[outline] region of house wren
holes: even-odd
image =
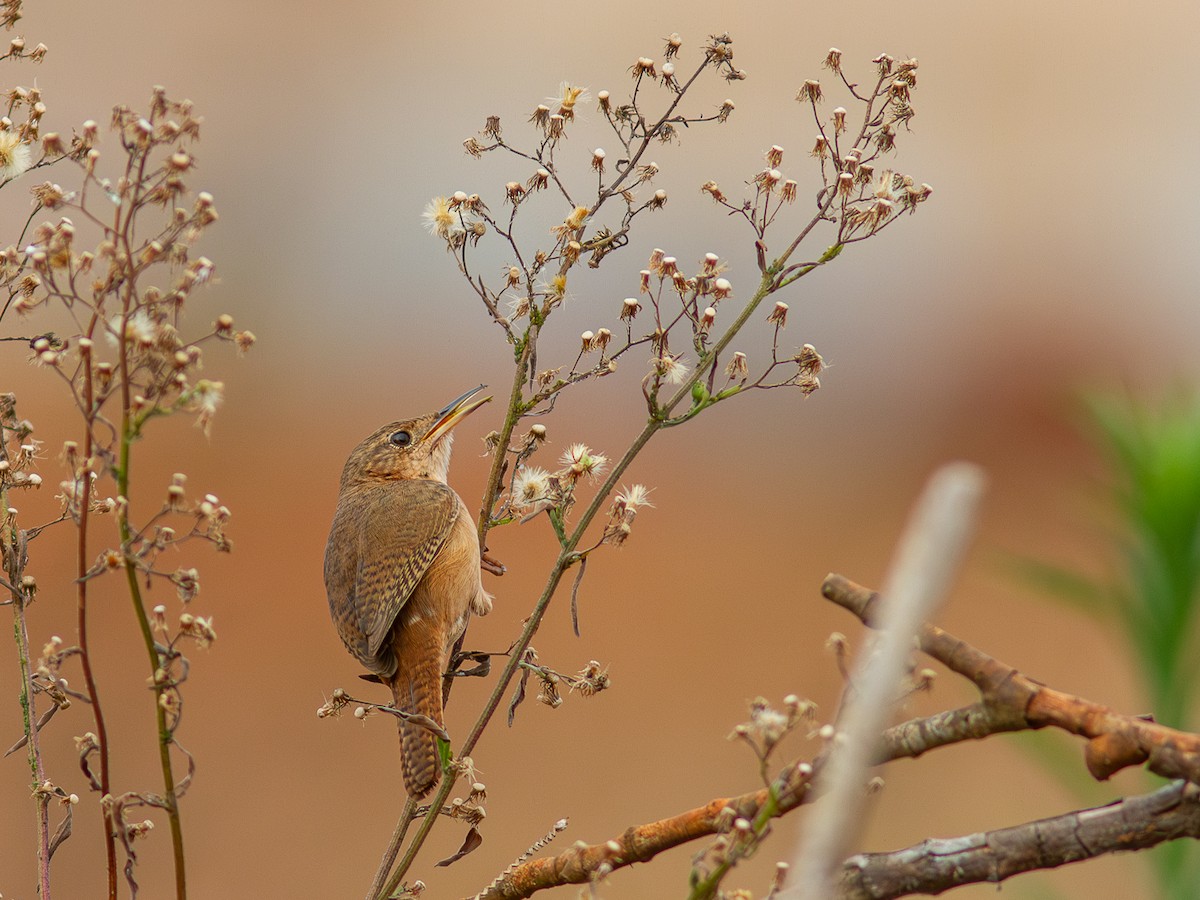
[[[396,709],[443,724],[442,681],[453,645],[464,631],[470,614],[485,615],[493,602],[481,585],[481,556],[476,528],[462,500],[447,484],[454,425],[491,398],[472,399],[485,387],[480,384],[438,412],[384,425],[352,451],[341,474],[339,497],[325,553],[324,575],[331,615],[345,646],[362,664],[392,690]],[[440,769],[436,738],[430,729],[400,718],[403,781],[413,798],[424,796],[438,781]]]

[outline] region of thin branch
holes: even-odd
[[[835,896],[839,900],[882,900],[915,894],[934,895],[958,886],[975,883],[999,883],[1017,874],[1052,868],[1112,853],[1146,849],[1171,840],[1200,837],[1200,788],[1178,780],[1152,793],[1117,801],[1102,807],[1082,810],[993,831],[946,839],[929,839],[911,847],[887,853],[856,854],[843,863]]]
[[[1087,699],[1042,685],[937,626],[925,625],[918,632],[919,649],[972,682],[980,689],[981,703],[899,725],[886,731],[877,762],[900,757],[916,757],[933,748],[1004,732],[1055,727],[1088,739],[1085,749],[1085,764],[1094,778],[1104,781],[1123,768],[1145,764],[1148,770],[1166,778],[1182,778],[1200,785],[1200,735],[1179,731],[1141,716],[1123,714]],[[829,575],[822,586],[823,596],[855,614],[869,627],[876,627],[879,595],[838,575]]]

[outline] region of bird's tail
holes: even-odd
[[[430,725],[443,728],[442,683],[444,645],[434,635],[422,635],[414,628],[400,628],[395,639],[395,648],[399,666],[395,678],[391,683],[396,707],[402,711],[424,717]],[[441,768],[436,736],[430,729],[411,721],[400,719],[398,724],[402,754],[402,776],[407,793],[415,799],[425,796],[437,783]]]

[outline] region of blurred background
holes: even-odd
[[[851,4],[668,2],[444,4],[365,0],[351,4],[30,0],[17,32],[51,47],[44,65],[9,65],[4,78],[42,89],[49,131],[107,119],[114,103],[144,106],[154,83],[193,101],[205,119],[195,184],[214,193],[222,219],[201,246],[221,277],[191,305],[197,329],[224,311],[260,338],[246,358],[209,350],[207,376],[226,382],[227,400],[207,441],[188,421],[168,422],[136,449],[148,498],[177,470],[233,509],[231,557],[188,551],[203,576],[196,612],[214,615],[219,641],[193,658],[180,739],[200,765],[182,811],[194,897],[362,896],[403,802],[395,728],[387,721],[317,720],[314,712],[336,686],[373,698],[329,623],[320,566],[340,469],[351,447],[382,422],[435,409],[479,381],[506,390],[512,354],[419,216],[432,195],[477,191],[498,210],[504,181],[528,178],[529,165],[467,158],[460,143],[498,113],[511,141],[532,134],[524,120],[564,80],[621,96],[638,55],[661,59],[664,35],[683,35],[682,70],[710,33],[728,31],[747,81],[698,89],[692,109],[736,102],[729,123],[694,128],[655,152],[670,202],[597,272],[586,270],[542,352],[570,365],[580,330],[612,324],[653,246],[691,266],[710,250],[729,260],[736,298],[755,285],[752,237],[697,190],[710,177],[734,196],[774,143],[805,198],[816,188],[811,120],[793,96],[836,45],[850,74],[867,81],[878,52],[921,59],[912,133],[901,133],[895,166],[936,189],[929,205],[788,290],[788,343],[812,342],[832,365],[817,395],[761,391],[656,438],[628,475],[655,490],[625,549],[596,555],[580,593],[582,638],[572,635],[564,592],[534,641],[544,663],[571,673],[593,658],[608,666],[614,689],[589,701],[571,695],[558,711],[528,701],[511,730],[496,722],[473,756],[490,795],[482,848],[447,870],[431,866],[461,841],[458,826],[443,827],[415,872],[435,898],[473,895],[560,817],[571,819],[558,850],[756,787],[756,762],[726,737],[753,698],[800,694],[833,711],[841,683],[824,641],[835,629],[862,643],[856,624],[818,596],[827,571],[877,587],[911,503],[936,465],[959,457],[984,464],[991,481],[977,539],[941,623],[1034,678],[1134,714],[1154,710],[1122,625],[1055,602],[1012,565],[1031,556],[1103,577],[1114,563],[1104,461],[1087,437],[1080,392],[1118,392],[1145,403],[1196,377],[1199,206],[1186,194],[1200,131],[1190,93],[1199,7],[1178,1],[1150,9],[1125,3]],[[862,847],[876,850],[1011,825],[1151,788],[1138,772],[1089,788],[1078,747],[1056,734],[961,746],[887,768]],[[115,780],[123,789],[155,788],[150,696],[127,599],[101,591],[95,604],[99,676],[117,734]],[[552,455],[578,440],[617,457],[643,421],[639,362],[565,397],[548,424]],[[500,651],[518,634],[554,554],[550,531],[542,521],[493,532],[491,551],[507,565],[491,617],[473,623],[467,646]],[[86,795],[69,738],[93,727],[78,703],[47,730],[50,777],[82,796],[73,837],[53,861],[61,897],[100,896],[103,861],[96,798]],[[3,344],[0,380],[46,443],[45,488],[23,505],[53,510],[59,448],[75,428],[51,375],[28,365],[21,344]],[[1147,858],[1125,855],[1011,881],[1004,891],[1017,898],[1155,896]],[[33,816],[22,753],[0,761],[0,887],[6,897],[34,897]],[[73,627],[69,533],[38,541],[31,568],[43,588],[30,620],[34,646]],[[615,875],[602,892],[612,899],[681,896],[696,845]],[[451,482],[475,510],[485,474],[480,437],[499,423],[496,403],[460,426]],[[764,894],[773,862],[790,856],[800,816],[788,817],[755,861],[725,882]],[[143,897],[167,895],[169,840],[164,820],[139,850]],[[567,143],[581,170],[609,137],[589,100]],[[20,735],[16,666],[10,653],[0,670],[0,744]],[[448,709],[448,731],[464,734],[491,682],[462,681]],[[906,715],[970,701],[968,690],[945,676]],[[20,182],[7,191],[6,243],[15,239],[28,207]],[[754,364],[769,352],[769,327],[757,321],[737,343]],[[5,319],[5,336],[38,327]],[[792,754],[816,751],[797,737]]]

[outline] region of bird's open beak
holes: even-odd
[[[487,396],[473,400],[471,398],[483,391],[486,385],[481,384],[458,397],[438,413],[439,417],[426,436],[426,442],[435,443],[470,413],[491,400],[492,396]]]

